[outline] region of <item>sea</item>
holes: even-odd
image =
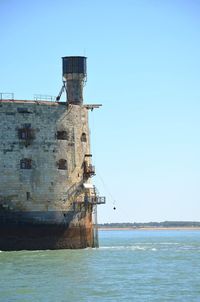
[[[11,252],[0,252],[0,301],[5,302],[17,301],[22,302],[41,302],[45,301],[50,302],[71,302],[75,301],[100,302],[108,301],[113,302],[123,301],[144,302],[200,302],[200,231],[196,230],[107,230],[100,230],[99,235],[100,248],[77,250],[21,251]]]

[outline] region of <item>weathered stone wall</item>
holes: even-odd
[[[74,105],[70,105],[48,102],[14,101],[0,101],[0,108],[0,206],[16,211],[65,211],[69,209],[74,198],[74,194],[78,189],[78,184],[83,184],[83,163],[85,159],[85,154],[89,153],[89,137],[87,109],[83,107]],[[66,131],[67,135],[64,139],[57,139],[57,131]],[[30,160],[31,164],[31,168],[23,168],[23,159]],[[23,136],[23,131],[29,129],[29,138],[24,140]],[[59,160],[64,160],[64,169],[59,169]],[[80,191],[80,196],[75,198],[80,198],[82,192]]]

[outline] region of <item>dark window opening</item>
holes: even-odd
[[[19,139],[26,140],[30,140],[34,139],[35,135],[34,137],[34,130],[32,129],[30,124],[25,124],[23,128],[18,129],[18,135]]]
[[[81,138],[81,142],[87,142],[87,140],[86,133],[82,133]]]
[[[30,198],[30,192],[26,192],[26,197],[28,201]]]
[[[57,131],[57,139],[62,140],[69,140],[69,135],[67,131]]]
[[[65,170],[67,170],[67,160],[63,159],[60,159],[58,162],[58,169]]]
[[[18,113],[32,113],[27,109],[29,108],[24,108],[20,107],[22,108],[17,108]]]
[[[32,160],[27,158],[23,158],[25,159],[21,159],[20,162],[20,168],[23,169],[31,169],[32,167]]]

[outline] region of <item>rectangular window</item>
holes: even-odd
[[[18,113],[32,113],[27,109],[29,108],[25,108],[19,107],[21,108],[17,108]]]
[[[26,159],[22,159],[20,162],[20,168],[23,169],[31,169],[32,167],[32,160],[30,159],[24,158]]]
[[[34,133],[33,129],[28,127],[23,127],[25,128],[18,129],[18,135],[19,139],[26,140],[30,140],[34,139]]]
[[[30,198],[30,192],[26,192],[26,197],[28,201]]]
[[[60,140],[68,140],[69,138],[68,132],[66,131],[57,131],[57,139]]]

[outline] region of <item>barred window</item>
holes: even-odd
[[[34,131],[30,126],[26,125],[23,126],[25,127],[18,129],[18,135],[19,139],[26,140],[30,140],[34,139]]]
[[[20,168],[23,169],[31,169],[32,167],[32,160],[27,158],[23,158],[25,159],[21,159],[20,162]]]

